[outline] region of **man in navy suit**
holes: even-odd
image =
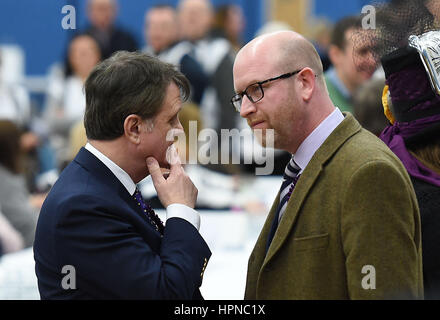
[[[88,143],[65,169],[47,197],[39,217],[34,246],[34,254],[40,294],[42,299],[202,299],[199,289],[211,251],[199,233],[200,219],[199,213],[193,209],[197,198],[197,190],[183,169],[171,141],[167,141],[166,137],[170,130],[183,130],[178,118],[182,103],[189,95],[189,85],[187,79],[171,65],[145,54],[120,52],[96,66],[85,83],[86,108],[84,121]],[[148,175],[151,175],[160,200],[166,209],[166,227],[143,200],[135,185]],[[166,179],[162,173],[162,167],[170,168],[169,175]]]

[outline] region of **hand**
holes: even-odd
[[[146,163],[151,176],[160,201],[165,208],[172,204],[177,203],[185,205],[189,207],[194,208],[197,198],[198,191],[184,170],[174,147],[171,151],[170,171],[167,179],[164,178],[162,171],[157,160],[152,157],[147,158]]]
[[[34,134],[29,132],[27,132],[21,135],[20,142],[21,148],[26,152],[28,152],[34,149],[39,145],[39,141],[38,137]]]

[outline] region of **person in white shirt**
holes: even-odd
[[[230,129],[237,128],[238,124],[239,118],[231,109],[229,103],[229,96],[233,94],[232,77],[232,66],[235,53],[230,42],[222,37],[217,37],[212,34],[212,29],[214,20],[214,10],[210,0],[180,0],[177,7],[181,38],[190,42],[194,45],[194,56],[210,79],[209,85],[204,92],[203,98],[200,103],[201,109],[202,121],[205,128],[211,128],[215,130],[220,134],[221,129]]]
[[[84,82],[91,71],[101,59],[101,53],[97,42],[90,35],[82,34],[77,34],[72,39],[69,44],[66,70],[58,75],[54,73],[49,82],[47,93],[47,102],[43,116],[47,124],[50,135],[51,144],[56,151],[58,163],[62,165],[63,161],[70,160],[68,153],[68,137],[73,126],[79,122],[83,121],[85,106]]]

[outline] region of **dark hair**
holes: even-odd
[[[21,173],[23,167],[22,158],[23,154],[21,148],[20,141],[22,133],[20,129],[12,122],[8,120],[0,120],[0,164],[15,174]]]
[[[221,5],[216,9],[214,23],[216,30],[217,30],[224,33],[225,25],[227,22],[228,15],[229,11],[232,6],[233,5]],[[223,34],[224,38],[225,37],[227,35]]]
[[[437,135],[425,136],[423,140],[418,138],[418,141],[413,141],[409,143],[405,141],[407,147],[410,153],[413,155],[426,166],[440,174],[440,137],[437,133]]]
[[[136,52],[119,51],[96,66],[87,79],[85,84],[86,106],[84,121],[87,138],[97,140],[110,140],[120,137],[124,132],[123,126],[125,118],[131,114],[139,115],[143,119],[151,119],[158,113],[163,103],[168,86],[173,81],[179,88],[184,102],[190,95],[190,86],[188,81],[182,73],[177,70],[175,66],[161,61],[157,58],[144,53]]]
[[[74,74],[72,66],[70,62],[70,48],[72,44],[77,38],[84,37],[88,37],[93,40],[96,44],[96,48],[97,48],[100,59],[98,60],[101,60],[102,55],[101,48],[98,41],[97,40],[91,33],[87,32],[78,32],[74,34],[73,34],[69,40],[66,47],[65,51],[64,62],[64,74],[65,78],[66,78]]]
[[[346,45],[346,41],[345,36],[346,31],[353,28],[356,29],[360,29],[362,26],[361,22],[361,18],[357,16],[349,16],[340,20],[334,25],[331,36],[331,40],[330,43],[336,46],[341,49],[344,49]]]

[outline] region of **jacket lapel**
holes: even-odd
[[[154,233],[159,235],[155,229],[151,224],[148,218],[142,211],[133,198],[128,192],[127,190],[117,177],[112,173],[110,169],[95,156],[86,149],[82,147],[75,158],[74,161],[78,163],[96,177],[109,192],[109,196],[115,195],[114,192],[120,198],[125,201],[136,214],[142,218],[151,229]]]
[[[303,174],[305,175],[299,179],[285,210],[284,214],[281,219],[277,230],[265,258],[264,263],[267,263],[279,249],[288,235],[298,216],[301,206],[303,202],[319,175],[322,169],[321,163],[315,161],[312,166],[309,164]],[[279,203],[279,195],[277,201]]]
[[[278,194],[267,219],[262,232],[258,240],[259,244],[254,248],[259,250],[255,258],[259,257],[263,255],[262,269],[272,258],[283,245],[296,221],[302,205],[308,194],[321,173],[325,168],[325,164],[342,145],[352,136],[361,130],[361,126],[359,124],[350,113],[344,113],[345,118],[341,123],[330,135],[316,152],[313,156],[303,173],[297,184],[287,205],[286,209],[267,253],[264,258],[265,243],[277,207],[279,202],[279,194]]]

